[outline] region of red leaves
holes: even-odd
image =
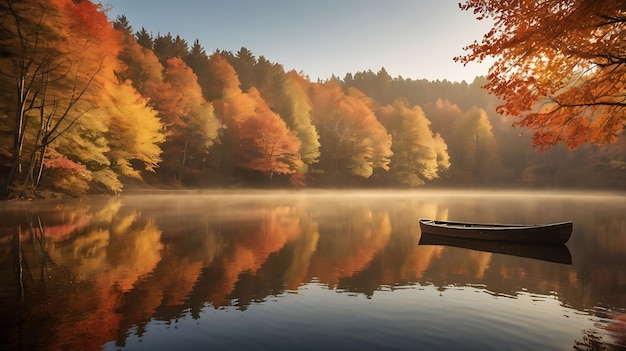
[[[100,62],[106,57],[115,57],[121,48],[121,41],[122,37],[121,33],[115,30],[105,14],[100,10],[99,6],[90,1],[53,0],[64,12],[67,17],[68,25],[66,28],[68,36],[68,44],[76,50],[82,50],[86,48],[95,55],[91,59],[96,62]]]
[[[44,160],[44,165],[48,168],[57,168],[75,171],[80,172],[87,172],[86,166],[82,164],[79,164],[64,157],[59,157],[57,158],[52,158]]]
[[[244,169],[262,172],[266,174],[271,178],[274,173],[293,174],[303,166],[300,156],[300,141],[295,133],[289,129],[280,116],[271,110],[256,88],[252,87],[246,92],[240,91],[238,78],[232,66],[217,53],[210,58],[211,68],[222,85],[222,98],[215,102],[217,113],[227,127],[225,131],[231,141],[230,146],[239,167]]]
[[[530,0],[514,1],[467,0],[460,8],[467,11],[472,10],[478,19],[491,18],[495,20],[493,28],[485,35],[480,43],[475,42],[465,48],[470,54],[456,57],[455,61],[466,64],[472,61],[480,61],[489,56],[498,59],[491,68],[486,87],[489,91],[505,101],[497,112],[518,117],[517,124],[534,130],[536,134],[534,139],[535,145],[541,149],[548,148],[563,140],[570,149],[585,143],[601,144],[614,141],[625,125],[626,92],[623,82],[626,44],[621,36],[626,18],[620,8],[622,1],[612,0],[566,2],[555,0],[538,2]]]
[[[250,88],[247,94],[256,102],[256,113],[247,117],[239,124],[240,160],[240,165],[247,169],[259,171],[270,175],[274,173],[287,174],[295,173],[302,164],[299,152],[300,142],[294,132],[288,129],[287,125],[278,115],[271,111],[255,88]]]

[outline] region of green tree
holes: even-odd
[[[121,31],[125,38],[126,37],[131,37],[132,35],[133,30],[126,16],[124,15],[119,15],[116,19],[116,20],[113,24],[113,25],[115,29]]]
[[[193,71],[196,74],[198,82],[202,90],[204,98],[208,101],[212,100],[210,89],[212,79],[210,69],[208,56],[197,38],[193,44],[188,55],[183,58],[185,62]]]
[[[391,93],[394,80],[388,73],[383,66],[376,74],[371,70],[359,72],[353,75],[347,73],[343,81],[342,85],[346,91],[350,87],[358,89],[368,96],[372,98],[380,104],[385,105],[392,103],[393,99]]]
[[[238,78],[240,83],[241,90],[245,92],[253,85],[254,77],[254,68],[257,62],[256,58],[251,51],[244,47],[242,47],[236,54],[235,56],[226,56],[226,58],[233,67],[237,73]]]
[[[136,32],[135,35],[136,40],[138,44],[147,49],[153,50],[154,40],[154,39],[151,34],[147,32],[147,30],[143,27],[142,26],[141,30]]]
[[[272,110],[279,112],[285,103],[283,96],[283,87],[287,79],[286,74],[282,65],[268,61],[264,56],[259,56],[253,70],[253,74],[252,85],[257,88]]]
[[[158,35],[154,38],[153,43],[153,50],[155,54],[159,59],[160,62],[165,65],[165,62],[170,58],[182,58],[189,54],[188,45],[186,41],[179,36],[173,37],[171,33],[167,33],[166,35]]]

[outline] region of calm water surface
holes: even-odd
[[[0,204],[0,350],[300,350],[622,350],[626,348],[626,200],[625,194],[580,194],[533,192],[329,192],[161,193],[43,202],[8,202]],[[566,246],[548,249],[524,248],[497,254],[484,247],[472,248],[419,244],[421,234],[417,221],[420,217],[468,221],[519,223],[541,223],[574,220],[574,233]]]

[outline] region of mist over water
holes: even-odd
[[[322,348],[363,349],[415,349],[416,345],[431,349],[492,349],[547,350],[592,349],[595,341],[611,350],[626,345],[626,266],[626,199],[623,194],[507,191],[274,191],[158,192],[67,200],[0,203],[0,263],[0,309],[5,313],[0,345],[9,349],[126,349],[133,350],[200,349],[318,349]],[[575,231],[564,249],[571,261],[554,259],[564,252],[549,251],[542,257],[531,248],[532,257],[439,245],[418,245],[421,234],[417,218],[510,223],[544,223],[573,220]]]

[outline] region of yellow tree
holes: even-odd
[[[467,183],[484,183],[493,178],[497,170],[496,163],[497,165],[496,141],[493,134],[492,127],[485,110],[472,107],[470,110],[466,111],[462,117],[456,121],[455,128],[453,135],[450,139],[450,153],[452,157],[452,170],[459,179]]]
[[[469,53],[454,59],[464,64],[492,57],[497,59],[489,71],[487,89],[505,101],[498,109],[499,113],[518,117],[514,124],[534,130],[533,143],[537,148],[546,149],[561,141],[572,149],[584,143],[601,144],[615,142],[626,123],[626,41],[624,37],[624,24],[626,20],[626,2],[622,0],[546,0],[542,1],[528,0],[505,1],[485,0],[469,0],[459,6],[462,10],[471,11],[476,15],[478,20],[493,20],[493,28],[485,34],[481,42],[476,41],[465,48]]]
[[[165,141],[165,136],[162,132],[162,125],[155,111],[147,106],[147,100],[139,94],[128,81],[120,84],[111,84],[106,87],[109,94],[104,112],[108,115],[111,120],[108,128],[109,132],[109,145],[111,150],[106,154],[110,161],[112,169],[122,175],[141,179],[141,168],[153,172],[159,166],[161,151],[159,144]],[[134,166],[133,163],[140,163],[144,166],[140,168]]]
[[[114,79],[105,84],[105,88],[98,97],[99,101],[95,106],[85,113],[65,135],[52,145],[46,164],[48,174],[46,182],[49,187],[70,194],[78,195],[77,188],[108,193],[119,193],[123,187],[120,176],[142,180],[142,171],[154,172],[161,160],[161,150],[159,146],[165,139],[161,123],[155,111],[147,106],[147,99],[140,95],[128,81],[119,83]],[[70,161],[87,166],[81,178],[67,172],[67,168],[71,165]],[[70,183],[67,178],[73,178]]]
[[[415,187],[425,184],[426,180],[438,178],[441,172],[447,170],[450,166],[449,156],[447,152],[447,145],[441,136],[437,133],[433,134],[431,130],[429,121],[420,107],[416,105],[411,109],[403,102],[397,99],[393,104],[380,107],[378,113],[380,120],[392,136],[392,141],[391,149],[393,153],[391,160],[390,171],[400,182],[410,187]]]
[[[373,110],[375,103],[356,88],[349,88],[347,94],[334,82],[328,82],[323,84],[315,83],[311,85],[312,119],[320,135],[321,153],[319,168],[326,171],[339,172],[345,172],[368,179],[377,168],[388,170],[392,155],[391,146],[392,142],[391,137],[378,120]]]
[[[0,118],[6,118],[7,134],[13,136],[11,146],[0,147],[3,154],[8,155],[9,170],[5,178],[4,193],[8,193],[9,187],[19,180],[22,184],[14,189],[22,194],[35,189],[42,179],[47,157],[54,151],[49,146],[65,135],[94,104],[92,97],[101,89],[104,78],[99,78],[103,73],[112,72],[117,63],[115,56],[119,49],[119,35],[110,25],[105,15],[98,6],[89,1],[76,2],[69,0],[1,0],[0,5],[0,29],[4,34],[0,40],[1,47],[0,64],[2,71],[2,88],[12,87],[6,95],[15,102],[0,114]],[[55,164],[68,169],[77,169],[85,167],[70,161]],[[4,145],[10,144],[3,140]]]
[[[318,163],[320,155],[320,148],[319,135],[315,126],[313,125],[311,117],[311,102],[307,94],[307,88],[310,83],[294,71],[289,71],[286,76],[286,79],[283,86],[284,94],[290,102],[291,112],[291,119],[288,119],[289,126],[294,129],[301,141],[301,147],[300,151],[302,160],[306,165]]]

